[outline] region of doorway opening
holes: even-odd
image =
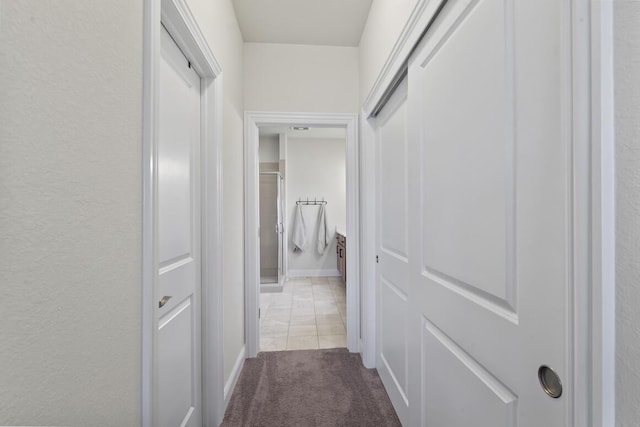
[[[260,351],[273,351],[346,347],[346,327],[347,323],[346,302],[346,128],[269,126],[259,128],[260,298]]]
[[[261,261],[269,261],[281,269],[276,286],[267,286],[268,290],[287,291],[287,286],[308,287],[313,296],[313,286],[326,285],[324,289],[317,288],[318,294],[325,292],[319,299],[333,299],[336,309],[344,309],[344,316],[340,317],[340,312],[332,313],[339,317],[346,332],[346,347],[352,352],[360,352],[360,284],[358,270],[359,243],[357,115],[341,114],[312,114],[247,112],[245,118],[245,251],[247,356],[254,357],[260,349],[260,327]],[[314,129],[320,135],[331,136],[342,135],[343,178],[340,196],[329,196],[331,191],[310,187],[308,192],[290,187],[289,172],[295,173],[295,167],[289,171],[287,153],[295,157],[304,157],[302,145],[296,147],[296,137],[290,138],[291,146],[287,147],[288,133],[295,136],[295,132],[307,132],[293,127]],[[264,172],[276,172],[281,176],[280,221],[275,224],[261,224],[260,203],[261,177],[269,176]],[[349,255],[344,264],[346,284],[341,297],[339,287],[342,280],[338,264],[336,230],[349,239]],[[299,210],[307,222],[304,228],[308,240],[301,251],[294,252],[294,241],[300,244],[292,235]],[[261,252],[262,233],[269,233],[268,243],[281,255],[280,261],[274,259],[266,260]],[[322,209],[326,215],[326,247],[318,250],[319,227]],[[260,136],[270,134],[278,143],[277,151],[272,144],[270,158],[265,147],[261,147]],[[311,172],[310,167],[321,168],[330,163],[315,156],[307,157],[306,172]],[[344,213],[340,225],[330,219],[342,209]],[[307,173],[312,178],[319,173]],[[277,212],[271,218],[278,218]]]

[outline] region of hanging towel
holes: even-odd
[[[307,238],[306,235],[306,228],[304,218],[302,212],[301,206],[298,204],[296,207],[296,215],[294,219],[292,234],[292,242],[294,246],[294,252],[299,251],[301,252],[305,250]]]
[[[324,204],[320,206],[318,220],[318,225],[317,250],[319,254],[323,255],[329,243],[329,239],[327,223],[325,208]]]

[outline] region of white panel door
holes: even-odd
[[[409,363],[411,338],[409,315],[409,296],[414,293],[409,280],[410,257],[415,256],[409,252],[408,206],[408,145],[407,130],[408,126],[407,97],[406,80],[396,91],[376,118],[377,168],[376,196],[377,204],[377,228],[376,233],[378,261],[378,267],[376,276],[378,300],[378,331],[376,364],[382,380],[402,423],[407,425],[409,420],[410,378],[410,368]]]
[[[200,168],[200,79],[171,37],[163,27],[161,42],[157,189],[158,193],[157,217],[158,221],[157,237],[158,247],[158,288],[156,293],[159,297],[157,316],[157,414],[156,425],[169,427],[202,425],[201,404],[201,307]]]
[[[418,357],[409,370],[420,377],[419,396],[409,402],[416,424],[437,427],[566,426],[570,424],[571,384],[569,360],[570,316],[568,309],[569,282],[571,278],[571,189],[569,112],[563,81],[568,81],[570,69],[563,62],[563,2],[552,0],[521,1],[509,0],[449,0],[409,63],[409,221],[410,282],[414,285],[405,297],[414,302],[420,330]],[[539,383],[539,367],[549,365],[564,383],[564,393],[558,398],[549,397]]]

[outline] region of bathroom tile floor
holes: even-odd
[[[260,298],[261,317],[260,324],[260,351],[298,350],[305,349],[318,349],[346,347],[346,292],[345,285],[339,277],[308,277],[291,279],[286,282],[281,293],[261,293]]]

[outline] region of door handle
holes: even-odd
[[[173,297],[171,296],[164,296],[159,302],[159,308],[161,308]]]
[[[562,383],[560,378],[558,374],[551,368],[545,365],[541,365],[538,371],[538,376],[540,384],[546,394],[553,398],[558,398],[562,395],[563,389]]]

